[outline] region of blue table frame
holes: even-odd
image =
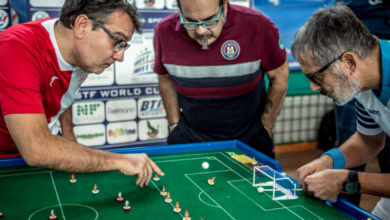
[[[119,149],[115,149],[109,150],[116,153],[146,153],[147,155],[168,154],[192,152],[203,151],[215,150],[232,149],[237,149],[246,154],[249,158],[255,157],[256,160],[262,164],[267,165],[281,173],[285,174],[281,167],[280,163],[258,151],[252,148],[238,140],[228,141],[211,142],[190,144],[172,145],[159,146],[147,147],[142,147]],[[359,220],[370,218],[374,220],[379,220],[381,219],[347,201],[348,200],[341,199],[334,203],[330,201],[326,201],[329,205],[339,210],[352,218]],[[26,165],[25,161],[20,157],[15,158],[5,159],[0,159],[0,167],[15,166],[22,165]],[[291,180],[295,182],[298,186],[299,182],[291,178]]]

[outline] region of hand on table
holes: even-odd
[[[141,188],[145,185],[147,186],[149,183],[153,174],[153,170],[156,174],[160,176],[164,176],[164,174],[156,164],[145,154],[124,154],[125,159],[123,164],[119,170],[121,172],[126,175],[135,175],[138,177],[136,183],[137,186],[138,184]]]
[[[327,200],[331,199],[333,201],[337,200],[337,195],[342,192],[343,184],[346,180],[348,176],[348,170],[339,170],[328,169],[321,171],[308,176],[304,179],[304,183],[305,187],[302,187],[304,191],[311,196],[313,196],[322,200]]]

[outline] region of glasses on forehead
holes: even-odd
[[[182,23],[184,27],[189,30],[197,30],[200,25],[207,29],[215,27],[220,19],[220,15],[222,10],[222,6],[221,4],[217,19],[205,21],[200,23],[196,22],[184,22],[183,17],[181,11],[180,12],[181,25]]]
[[[115,52],[118,52],[122,50],[122,49],[127,50],[130,46],[130,44],[121,39],[114,34],[101,24],[98,22],[90,18],[89,19],[97,24],[107,33],[112,37],[114,38],[116,45],[114,49]]]
[[[341,58],[345,53],[349,51],[350,50],[348,50],[344,52],[339,56],[337,57],[326,65],[320,69],[320,70],[313,74],[309,76],[307,75],[305,75],[309,80],[317,85],[319,85],[319,84],[315,79],[316,75],[317,76],[329,68],[329,66]]]

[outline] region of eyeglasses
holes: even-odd
[[[196,22],[184,22],[183,17],[181,11],[180,12],[181,25],[182,23],[184,27],[189,30],[197,30],[200,25],[202,25],[204,28],[209,29],[215,27],[220,19],[220,15],[222,10],[222,6],[221,4],[217,19],[205,21],[200,23]]]
[[[326,70],[327,70],[328,67],[342,57],[345,53],[349,51],[349,50],[344,52],[339,56],[337,57],[333,60],[323,67],[317,72],[311,75],[312,76],[305,75],[310,81],[318,85],[320,85],[315,79],[316,75],[317,76]]]
[[[130,46],[130,44],[129,44],[123,40],[119,38],[105,27],[103,25],[96,21],[90,18],[89,19],[97,24],[107,33],[112,37],[115,39],[116,47],[115,45],[114,51],[117,52],[121,51],[122,49],[127,50]]]

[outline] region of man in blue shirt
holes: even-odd
[[[390,219],[390,198],[390,190],[388,186],[390,181],[390,174],[383,174],[359,172],[352,170],[344,170],[366,163],[376,156],[384,147],[386,136],[390,134],[390,41],[380,40],[371,33],[349,8],[337,2],[333,7],[317,10],[296,33],[291,48],[292,55],[299,62],[303,72],[310,81],[311,89],[332,98],[337,105],[344,105],[355,97],[356,101],[357,131],[342,145],[337,149],[332,149],[316,160],[298,169],[299,182],[305,192],[323,200],[334,198],[340,193],[347,193],[352,195],[362,193],[385,197],[378,204],[373,213],[384,219]]]
[[[344,2],[353,11],[356,16],[368,29],[371,33],[381,39],[390,40],[390,5],[386,5],[383,1],[377,0],[339,0],[338,2]],[[342,106],[335,105],[336,130],[338,146],[340,146],[353,135],[356,131],[355,99]],[[382,173],[390,173],[390,139],[387,135],[385,147],[378,155],[378,161]],[[344,198],[357,205],[359,205],[361,194],[356,195],[340,194],[338,198]],[[362,165],[351,169],[361,171],[365,171],[365,164]]]

